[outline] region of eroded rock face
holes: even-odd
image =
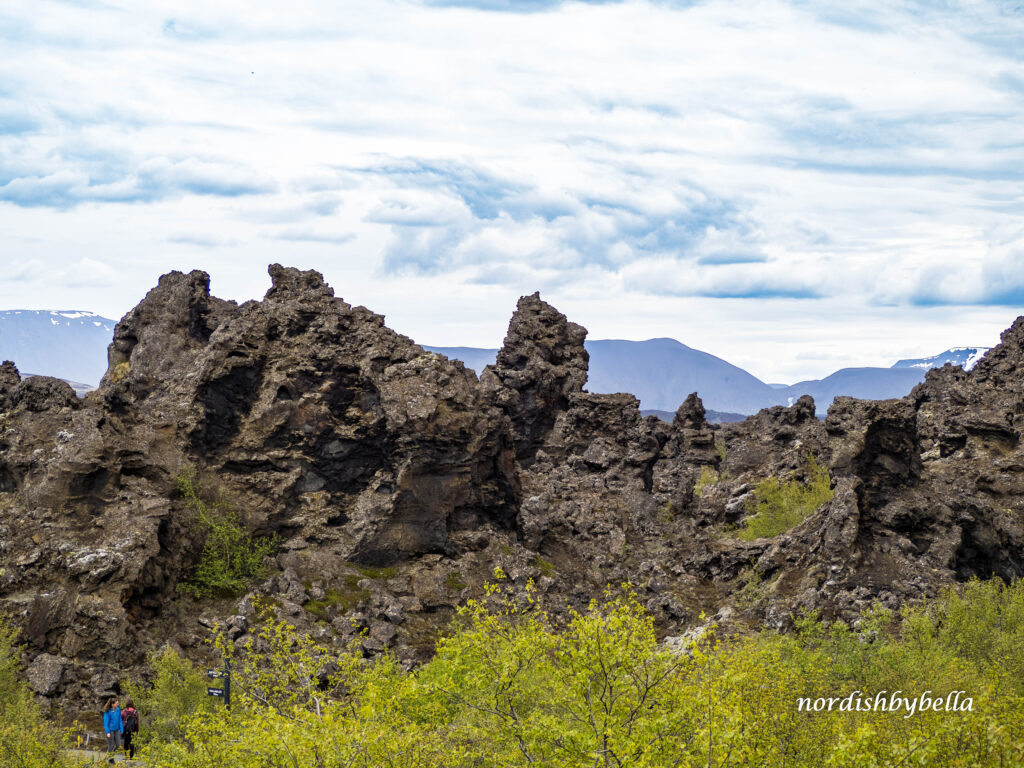
[[[503,345],[497,354],[496,364],[485,369],[482,379],[500,407],[508,414],[514,436],[517,456],[523,464],[529,462],[546,435],[550,432],[559,413],[568,407],[570,395],[581,392],[586,381],[589,356],[583,345],[587,330],[569,320],[535,294],[519,299]]]
[[[205,274],[167,275],[156,290],[117,327],[111,353],[111,373],[124,364],[129,370],[116,383],[109,372],[100,393],[134,418],[141,411],[158,415],[172,442],[173,462],[198,464],[250,513],[249,523],[258,531],[288,530],[290,550],[314,545],[331,548],[338,558],[375,564],[445,548],[450,525],[484,516],[507,521],[515,504],[514,477],[509,470],[509,444],[497,409],[485,406],[474,375],[459,364],[429,353],[384,327],[382,317],[337,299],[318,273],[271,266],[272,286],[264,300],[236,307],[209,297]]]
[[[534,294],[520,299],[496,363],[480,376],[386,328],[381,317],[337,298],[318,273],[271,266],[272,286],[263,299],[239,305],[210,296],[206,273],[170,273],[116,326],[102,387],[79,401],[64,383],[39,377],[22,381],[12,363],[0,364],[0,609],[20,623],[32,688],[66,708],[91,710],[127,673],[143,667],[146,652],[169,642],[200,659],[214,622],[243,643],[259,597],[272,598],[278,614],[326,644],[358,639],[369,656],[390,648],[408,665],[429,657],[436,630],[501,567],[514,590],[534,580],[542,604],[554,615],[581,608],[610,585],[633,582],[663,635],[695,633],[702,611],[732,630],[768,625],[783,628],[804,609],[851,616],[876,598],[895,605],[971,576],[1011,578],[1024,572],[1024,385],[1024,322],[1018,321],[973,371],[939,368],[906,398],[879,403],[839,397],[822,423],[810,398],[763,411],[741,423],[710,426],[696,392],[686,397],[671,424],[641,415],[633,395],[586,392],[585,331]],[[240,601],[195,602],[175,589],[188,575],[203,542],[176,487],[184,469],[192,467],[208,495],[231,503],[254,534],[281,537],[268,578]],[[771,539],[741,541],[734,533],[753,509],[757,485],[767,478],[807,480],[816,464],[828,468],[835,496],[795,528]]]
[[[237,306],[210,296],[205,273],[169,273],[117,326],[109,354],[110,366],[99,390],[80,402],[62,381],[37,377],[18,382],[12,365],[0,369],[5,408],[0,488],[6,492],[2,508],[3,546],[0,594],[8,611],[22,618],[31,647],[91,662],[67,683],[87,690],[92,668],[140,658],[153,641],[147,627],[175,597],[175,585],[187,572],[200,544],[174,486],[184,467],[194,467],[210,492],[231,500],[253,532],[284,536],[282,561],[300,569],[307,580],[346,563],[381,565],[448,548],[451,532],[485,523],[501,528],[511,525],[518,502],[512,442],[503,413],[486,401],[474,375],[461,364],[427,352],[384,327],[382,317],[339,300],[318,274],[273,266],[266,299]]]

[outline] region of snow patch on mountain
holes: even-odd
[[[79,390],[97,385],[106,369],[106,349],[111,341],[116,321],[88,311],[70,310],[16,310],[0,311],[0,360],[12,360],[25,376],[29,373],[53,376],[78,383]]]
[[[969,370],[982,358],[989,348],[983,347],[953,347],[939,354],[930,357],[911,359],[903,359],[896,362],[891,368],[916,368],[922,370],[927,370],[948,364],[956,366],[962,366],[965,370]]]

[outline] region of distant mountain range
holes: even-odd
[[[13,360],[23,374],[32,373],[49,375],[87,385],[96,386],[107,368],[106,350],[111,340],[116,321],[85,311],[10,310],[0,312],[0,360]]]
[[[955,347],[938,355],[926,358],[898,360],[892,367],[897,368],[915,368],[924,370],[949,364],[962,366],[966,370],[970,370],[989,349],[982,347]]]
[[[672,413],[689,392],[698,392],[709,411],[709,420],[729,421],[773,405],[789,405],[805,393],[813,397],[822,416],[836,396],[845,395],[868,399],[886,399],[905,395],[922,380],[927,369],[948,363],[970,367],[988,350],[980,347],[958,347],[928,358],[900,360],[891,368],[874,367],[844,368],[823,379],[803,381],[792,385],[767,384],[742,369],[708,353],[693,349],[673,339],[660,338],[644,341],[604,340],[586,341],[590,357],[590,373],[587,390],[597,392],[630,392],[636,395],[646,411]],[[460,360],[478,373],[495,361],[497,350],[466,347],[432,347],[426,349]]]
[[[670,417],[688,393],[698,391],[709,413],[709,421],[735,420],[769,406],[790,404],[803,394],[813,395],[821,416],[838,394],[878,400],[902,396],[923,379],[926,370],[947,363],[972,367],[987,348],[958,346],[933,357],[899,360],[890,368],[870,367],[842,369],[825,378],[790,385],[765,383],[746,371],[719,358],[666,337],[643,341],[595,340],[585,342],[590,355],[589,392],[630,392],[639,397],[643,410]],[[12,359],[23,373],[53,375],[70,381],[80,393],[98,384],[106,368],[106,352],[116,321],[83,311],[8,310],[0,312],[0,360]],[[497,349],[425,346],[429,350],[460,360],[478,373],[495,361]]]

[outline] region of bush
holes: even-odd
[[[784,481],[772,477],[761,482],[756,486],[751,506],[753,513],[736,533],[737,537],[746,540],[773,537],[789,530],[804,520],[820,506],[833,498],[829,473],[812,454],[808,454],[806,470],[807,482],[801,482],[794,477]]]
[[[21,669],[16,642],[18,632],[4,617],[0,617],[0,764],[6,768],[66,768],[69,764],[63,745],[67,732],[44,719],[29,690],[20,677]]]
[[[214,711],[216,702],[207,695],[207,681],[203,673],[169,646],[149,656],[149,665],[154,674],[151,686],[137,681],[126,681],[122,685],[125,695],[133,700],[140,716],[139,743],[143,745],[154,742],[172,742],[184,740],[185,734],[184,727],[188,718],[197,712]]]
[[[718,483],[720,479],[720,475],[714,468],[707,466],[703,466],[694,487],[694,493],[699,497],[703,496],[705,489],[709,488]]]
[[[265,575],[264,559],[276,551],[278,544],[278,537],[253,537],[246,531],[233,508],[222,500],[210,504],[202,497],[194,468],[185,468],[178,477],[177,487],[193,517],[194,524],[202,534],[204,543],[199,559],[194,568],[190,579],[178,585],[178,589],[197,598],[216,596],[237,596],[243,594],[253,580]]]
[[[630,591],[611,592],[560,628],[532,603],[532,593],[514,598],[492,584],[485,599],[466,604],[431,662],[406,673],[387,655],[373,664],[364,660],[357,644],[337,653],[319,647],[284,623],[268,619],[249,646],[235,657],[235,703],[231,711],[199,712],[187,720],[188,742],[154,746],[145,756],[153,768],[194,768],[275,766],[457,768],[541,765],[556,768],[603,766],[788,766],[792,768],[882,768],[886,766],[957,766],[983,768],[1023,764],[1024,754],[1024,697],[1018,664],[1024,659],[1024,584],[970,583],[959,593],[951,590],[932,603],[896,613],[875,608],[854,626],[805,617],[794,635],[765,633],[719,642],[712,630],[683,653],[671,652],[657,641],[651,618]],[[905,713],[801,710],[799,699],[899,691],[938,698],[962,689],[973,699],[972,711]]]
[[[0,717],[5,716],[8,709],[19,706],[19,701],[25,693],[24,687],[19,677],[21,669],[16,642],[18,631],[9,624],[6,619],[0,616]]]

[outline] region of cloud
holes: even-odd
[[[468,281],[478,284],[496,284],[504,274],[524,283],[529,277],[548,287],[574,280],[588,267],[594,279],[608,279],[630,264],[668,256],[690,262],[695,268],[750,265],[767,261],[756,224],[750,218],[746,201],[721,198],[694,183],[648,166],[610,161],[592,169],[596,182],[576,188],[546,188],[475,165],[448,159],[424,163],[405,157],[355,169],[369,195],[382,201],[368,211],[364,220],[391,228],[391,241],[385,248],[381,265],[383,273],[433,275],[462,269]],[[712,284],[698,295],[817,297],[821,292],[802,286],[733,286]],[[679,294],[656,280],[630,283],[637,290]]]
[[[164,35],[181,40],[188,41],[206,41],[218,38],[220,34],[215,30],[211,29],[185,21],[172,18],[165,21],[162,27],[162,31]]]
[[[568,0],[426,0],[425,5],[441,8],[465,8],[486,11],[493,11],[511,13],[533,13],[551,10],[563,5]],[[621,0],[571,0],[575,2],[591,5],[600,5],[615,2],[621,2]]]
[[[1018,232],[1007,236],[980,258],[968,259],[953,267],[929,267],[922,270],[911,292],[911,302],[918,306],[1005,306],[1024,311],[1024,232]]]
[[[26,134],[38,129],[41,124],[38,118],[11,104],[0,102],[0,135]]]
[[[935,318],[949,305],[958,317],[995,317],[1020,302],[1023,141],[1024,17],[1015,3],[931,2],[836,4],[778,0],[689,2],[532,0],[395,0],[338,4],[312,0],[302,15],[234,0],[159,5],[11,0],[0,13],[0,183],[0,223],[20,265],[0,278],[0,295],[21,297],[27,285],[48,285],[31,264],[45,265],[52,290],[103,271],[77,259],[118,250],[151,253],[131,271],[118,264],[114,302],[145,293],[158,271],[204,247],[204,265],[233,299],[253,294],[252,261],[280,261],[293,251],[314,268],[345,275],[346,291],[367,290],[391,314],[409,312],[408,325],[434,322],[430,300],[449,291],[453,307],[475,307],[470,327],[501,326],[507,296],[540,288],[563,300],[616,305],[617,334],[673,335],[673,328],[644,326],[693,311],[701,324],[721,305],[726,319],[742,314],[754,325],[799,315],[802,329],[843,339],[888,312]]]
[[[116,271],[106,263],[89,257],[82,257],[65,268],[60,276],[65,284],[73,288],[82,288],[101,287],[111,285],[116,281],[117,275]]]
[[[823,270],[814,266],[800,271],[793,271],[787,264],[769,260],[715,265],[710,269],[695,261],[677,258],[658,258],[632,264],[623,270],[623,284],[626,289],[662,296],[719,298],[724,299],[817,299],[826,296],[825,282],[821,279]]]
[[[350,242],[356,238],[355,233],[331,233],[315,231],[310,229],[288,229],[272,234],[273,239],[294,242],[324,243],[335,245],[342,245]]]
[[[15,261],[14,266],[5,271],[4,278],[15,283],[33,282],[43,277],[48,273],[45,264],[38,259],[32,259],[30,260],[21,260]]]
[[[595,6],[622,3],[626,0],[424,0],[425,5],[438,8],[462,8],[493,12],[525,14],[551,11],[568,4],[588,5]],[[696,5],[699,0],[651,0],[656,4],[677,8],[683,8]]]
[[[399,187],[442,191],[460,199],[477,218],[492,219],[513,206],[517,195],[526,189],[525,185],[506,178],[501,178],[480,168],[453,160],[442,159],[429,161],[412,158],[401,158],[387,161],[379,164],[347,169],[359,175],[383,177],[389,179],[393,185]]]
[[[235,197],[266,194],[275,191],[276,185],[270,178],[235,164],[189,158],[173,160],[164,156],[144,160],[132,169],[107,167],[101,171],[99,180],[83,170],[56,170],[45,175],[16,176],[0,187],[0,200],[22,207],[45,207],[65,209],[84,203],[150,203],[189,194],[204,196]]]
[[[230,246],[235,246],[241,244],[239,240],[205,234],[191,233],[179,233],[168,236],[167,241],[174,244],[190,245],[205,248]]]

